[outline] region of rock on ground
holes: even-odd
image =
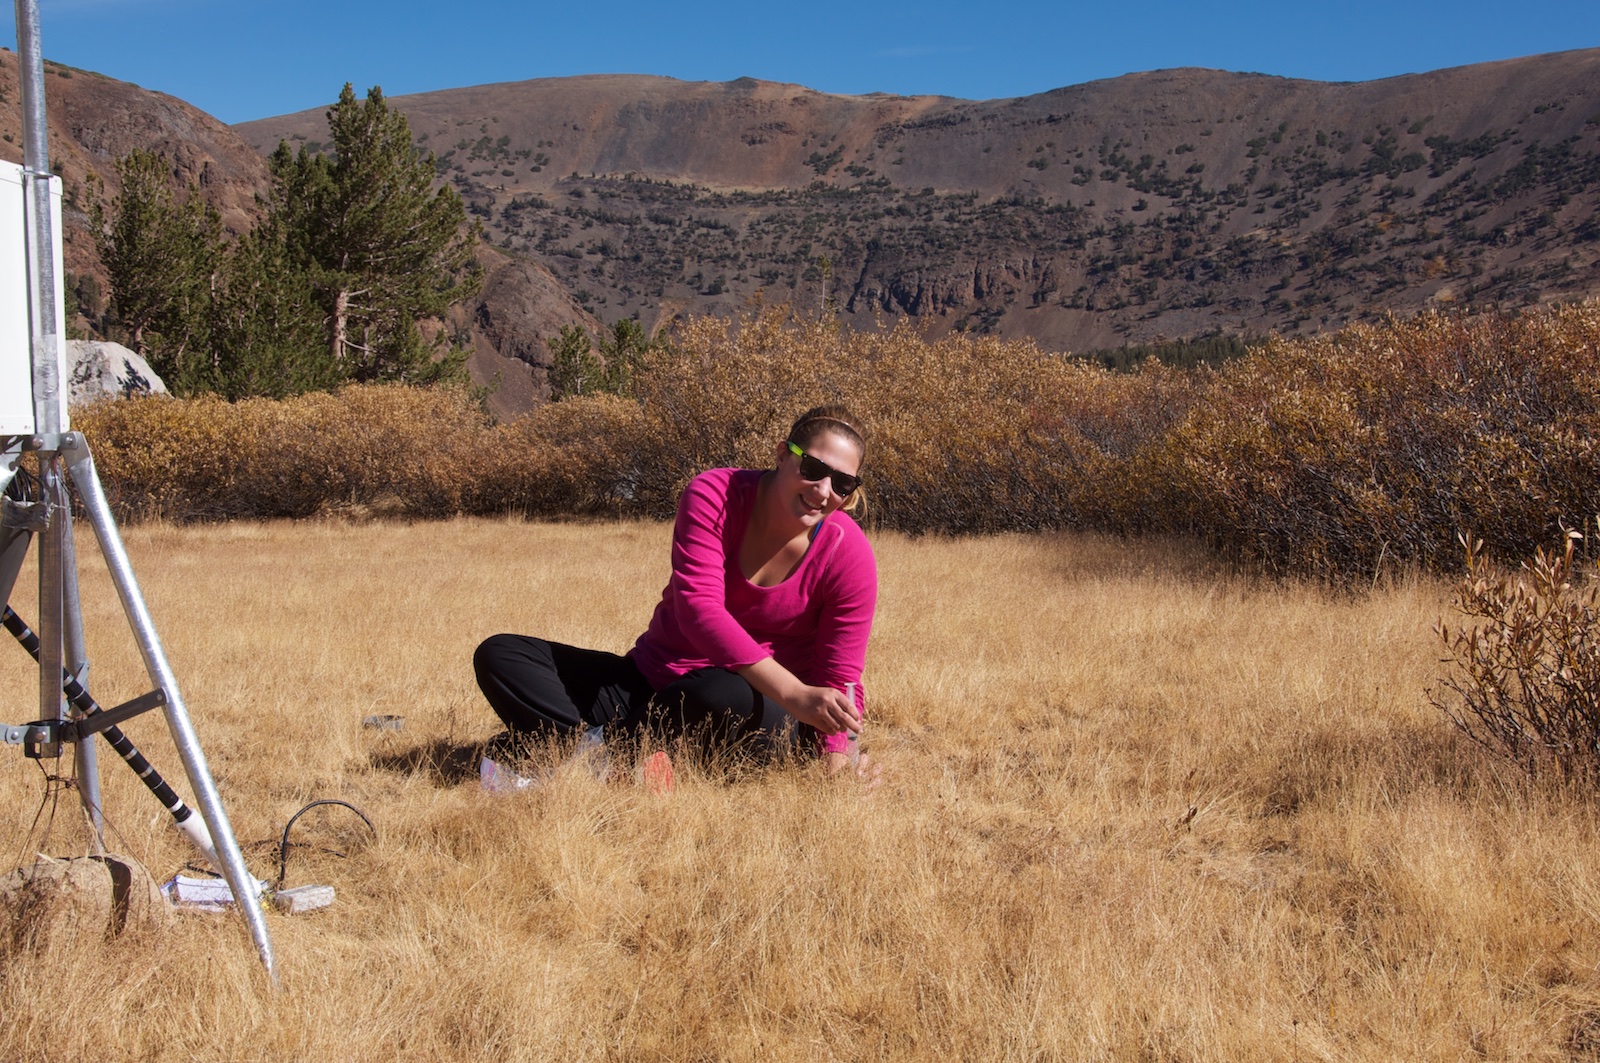
[[[154,929],[166,925],[171,911],[153,878],[135,859],[115,854],[66,860],[44,860],[0,878],[0,955],[15,951],[36,951],[117,936],[129,930]]]
[[[167,394],[165,384],[142,356],[120,344],[106,341],[88,341],[68,340],[69,405],[75,406],[109,398],[119,398],[142,394]]]

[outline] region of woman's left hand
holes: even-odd
[[[859,756],[852,773],[850,759],[845,753],[827,752],[824,756],[824,764],[830,774],[837,775],[851,774],[867,792],[875,791],[881,784],[881,766],[872,760],[869,755],[863,753]]]

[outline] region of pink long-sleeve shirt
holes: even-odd
[[[870,543],[855,521],[839,510],[828,515],[818,526],[810,546],[795,571],[776,587],[758,587],[743,576],[738,559],[763,471],[725,468],[705,471],[690,482],[680,500],[672,539],[671,575],[649,625],[629,654],[648,682],[658,690],[697,668],[714,667],[736,670],[771,656],[807,684],[845,690],[844,684],[855,682],[858,711],[865,709],[861,679],[877,594],[877,569]],[[845,752],[848,740],[843,732],[822,737],[822,751]]]

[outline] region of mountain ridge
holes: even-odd
[[[393,98],[501,248],[542,262],[599,315],[661,322],[684,310],[731,314],[756,295],[824,308],[832,298],[851,322],[869,328],[879,315],[917,317],[932,331],[971,327],[1071,350],[1226,331],[1307,331],[1378,313],[1460,303],[1593,295],[1596,146],[1600,113],[1600,50],[1586,49],[1357,82],[1331,83],[1194,68],[1148,71],[989,102],[938,96],[838,96],[773,81],[685,82],[655,76],[601,75],[504,83]],[[316,111],[239,126],[261,150],[286,136],[316,147]]]
[[[970,329],[1074,351],[1221,333],[1306,333],[1377,315],[1459,305],[1509,305],[1600,296],[1600,49],[1582,49],[1356,82],[1326,82],[1190,67],[1140,72],[1013,98],[978,101],[935,95],[844,95],[752,78],[692,82],[652,75],[596,74],[461,87],[389,98],[486,232],[484,294],[450,326],[472,340],[474,378],[501,381],[496,411],[511,416],[542,395],[546,339],[566,323],[590,328],[631,315],[653,329],[687,313],[737,314],[756,300],[787,303],[867,328],[908,316],[928,335]],[[280,141],[325,150],[325,108],[227,126],[177,100],[90,73],[47,64],[52,153],[68,187],[68,269],[91,276],[96,270],[79,196],[90,176],[106,179],[117,156],[136,146],[166,151],[176,181],[196,180],[235,232],[251,224],[267,182],[264,156]],[[15,87],[15,54],[0,51],[0,93]],[[11,138],[17,120],[0,108],[0,132]],[[0,156],[21,156],[16,136]]]

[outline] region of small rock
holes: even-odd
[[[0,909],[4,914],[4,928],[0,935],[0,950],[42,952],[57,947],[68,947],[86,938],[97,940],[103,938],[109,928],[113,904],[111,873],[104,863],[82,860],[43,861],[17,870],[0,880]]]
[[[277,909],[288,914],[300,914],[328,907],[334,902],[335,892],[333,886],[307,885],[275,892],[273,902]]]
[[[42,951],[83,941],[114,937],[131,930],[158,929],[170,921],[170,910],[153,878],[135,859],[115,854],[62,860],[43,860],[0,878],[0,953],[12,951]]]

